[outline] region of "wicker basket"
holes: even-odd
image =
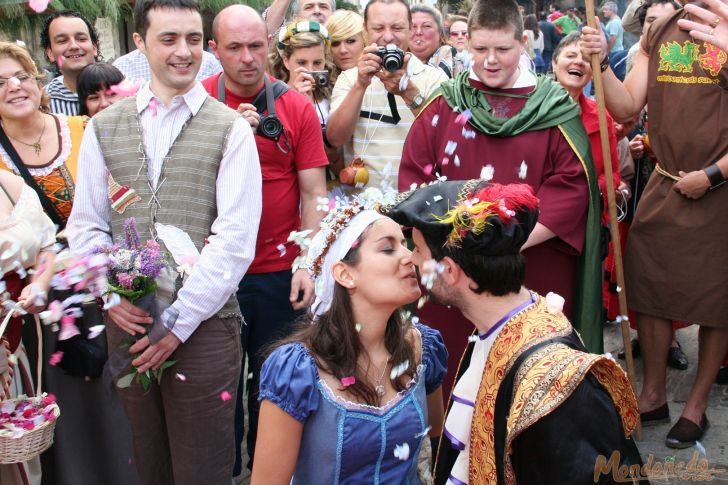
[[[16,438],[0,436],[0,464],[8,464],[24,462],[33,458],[49,448],[53,444],[54,431],[57,420],[60,415],[60,410],[57,404],[53,403],[53,413],[57,418],[52,421],[48,421]],[[20,401],[20,399],[12,399],[11,401]]]

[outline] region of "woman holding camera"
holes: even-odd
[[[314,21],[305,21],[291,24],[280,31],[277,48],[272,51],[269,57],[272,75],[286,83],[293,89],[308,97],[314,105],[318,114],[322,127],[328,120],[331,86],[329,81],[330,73],[334,67],[330,51],[329,34],[324,26]]]
[[[271,75],[287,83],[289,87],[308,97],[315,107],[321,126],[327,154],[330,164],[327,170],[327,186],[330,191],[337,184],[338,174],[344,167],[341,152],[329,144],[325,134],[329,115],[331,90],[330,74],[336,68],[331,57],[329,35],[327,29],[316,21],[304,21],[290,24],[279,32],[277,45],[269,56]]]

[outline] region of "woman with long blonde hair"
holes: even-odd
[[[329,33],[331,42],[331,51],[335,68],[332,74],[332,86],[340,72],[355,67],[360,56],[366,44],[364,28],[364,20],[360,15],[354,12],[346,10],[338,10],[326,21],[326,27]]]

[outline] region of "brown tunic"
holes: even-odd
[[[632,225],[625,254],[625,267],[627,294],[630,307],[639,312],[668,319],[688,321],[711,327],[728,327],[728,185],[718,187],[697,200],[688,199],[673,190],[674,181],[654,172],[647,185]],[[700,170],[710,165],[728,152],[728,72],[725,68],[728,55],[710,44],[692,39],[687,32],[678,29],[677,20],[688,15],[681,10],[652,26],[648,35],[642,39],[642,48],[649,58],[649,80],[647,97],[650,113],[649,137],[652,148],[664,169],[672,174]]]

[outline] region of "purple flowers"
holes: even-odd
[[[135,219],[131,218],[124,221],[124,237],[122,242],[99,249],[101,253],[105,253],[109,259],[108,282],[111,292],[119,294],[132,302],[144,296],[155,293],[156,287],[155,281],[167,263],[159,245],[155,240],[149,240],[142,244]]]

